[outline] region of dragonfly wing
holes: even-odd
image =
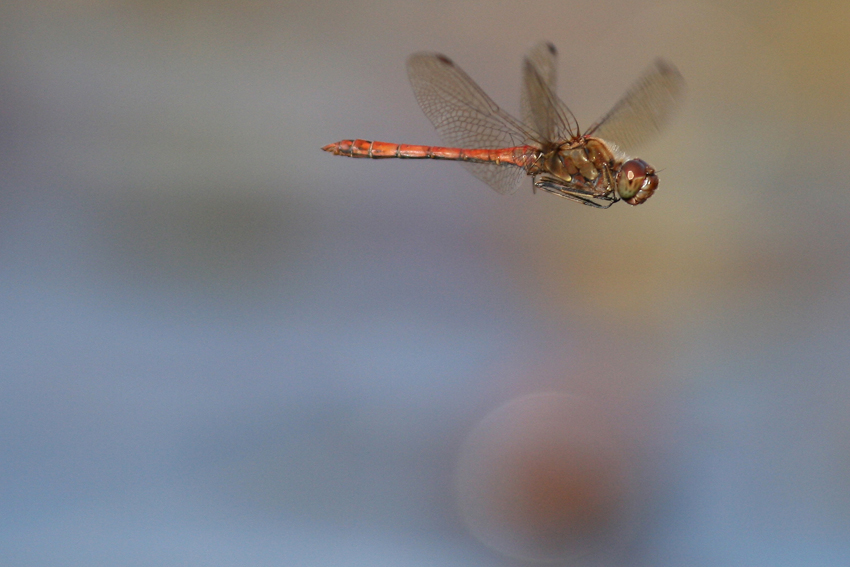
[[[410,57],[407,64],[408,74],[417,100],[424,113],[433,124],[444,143],[451,146],[465,148],[500,148],[520,146],[537,140],[539,136],[534,132],[530,131],[517,120],[502,110],[473,82],[471,78],[444,55],[431,53],[419,53]],[[468,170],[499,193],[505,194],[514,193],[526,170],[513,165],[477,164],[464,163]]]
[[[472,163],[461,163],[465,168],[476,177],[487,184],[498,193],[505,195],[514,194],[517,189],[525,178],[527,173],[525,169],[511,165],[503,165]]]
[[[684,96],[686,88],[684,79],[673,65],[659,58],[634,84],[613,108],[613,109],[587,131],[586,135],[591,135],[614,143],[627,153],[655,137],[672,118]]]
[[[525,122],[532,125],[542,137],[541,142],[560,142],[577,137],[579,131],[576,119],[571,111],[556,95],[557,50],[552,43],[542,42],[533,47],[526,56],[523,67],[523,88],[521,96],[522,117]]]

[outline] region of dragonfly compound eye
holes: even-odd
[[[642,160],[638,159],[634,159],[628,161],[623,164],[616,177],[617,194],[626,202],[633,205],[641,204],[653,194],[658,185],[658,179],[652,167]]]

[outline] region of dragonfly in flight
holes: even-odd
[[[684,79],[671,63],[658,59],[645,71],[608,113],[582,133],[573,114],[555,93],[557,50],[551,43],[541,42],[531,49],[524,61],[521,103],[522,122],[498,107],[470,77],[443,54],[417,52],[406,62],[409,78],[418,103],[448,147],[398,144],[358,139],[340,141],[321,148],[336,155],[360,158],[442,159],[460,161],[473,174],[500,194],[514,193],[526,174],[533,177],[533,188],[596,208],[607,208],[621,200],[631,205],[643,204],[655,191],[659,182],[656,170],[645,161],[625,154],[656,136],[673,115],[685,91]]]

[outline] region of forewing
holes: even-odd
[[[608,114],[588,130],[587,134],[615,143],[624,151],[629,152],[654,138],[673,117],[683,98],[686,90],[685,80],[673,65],[659,58],[634,84]]]
[[[525,127],[517,120],[502,110],[458,67],[442,54],[420,53],[410,56],[407,66],[409,77],[418,103],[445,143],[450,146],[464,148],[502,148],[519,146],[534,142],[539,136]],[[462,163],[473,174],[498,192],[505,194],[514,192],[525,172],[522,168],[507,165]]]
[[[521,98],[522,118],[524,122],[531,125],[542,137],[541,142],[561,142],[578,136],[578,126],[574,115],[556,94],[557,49],[551,43],[541,42],[532,48],[524,60],[523,71],[523,88]]]

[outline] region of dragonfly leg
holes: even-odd
[[[584,191],[567,189],[563,184],[552,178],[542,177],[535,181],[533,185],[535,189],[539,188],[553,195],[596,208],[607,209],[620,199],[607,195],[599,195]],[[599,202],[603,200],[604,204]]]
[[[613,176],[610,169],[607,164],[604,164],[602,170],[602,174],[605,182],[605,186],[609,188],[608,194],[613,196],[615,201],[619,199],[614,189],[615,183]]]

